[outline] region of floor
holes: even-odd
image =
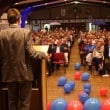
[[[104,77],[97,75],[99,76],[94,76],[94,75],[90,73],[90,79],[87,81],[77,80],[74,79],[74,73],[77,71],[74,69],[74,65],[76,62],[80,62],[79,54],[78,49],[77,40],[76,40],[72,48],[70,58],[69,67],[68,65],[66,74],[64,74],[63,67],[60,67],[60,70],[56,70],[52,75],[47,78],[47,102],[51,102],[58,98],[64,98],[67,102],[70,101],[75,100],[79,100],[78,93],[79,95],[79,92],[83,90],[83,84],[87,82],[91,84],[91,91],[89,96],[92,98],[96,98],[100,100],[102,102],[108,98],[110,97],[110,77]],[[68,94],[64,92],[63,87],[60,87],[56,84],[58,84],[58,78],[62,76],[65,76],[69,82],[70,80],[75,81],[75,88]],[[103,87],[105,87],[108,91],[107,96],[101,96],[99,90]],[[81,74],[84,72],[88,72],[87,67],[83,67],[83,65],[79,71],[81,72]]]

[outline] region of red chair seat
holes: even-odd
[[[54,64],[58,64],[65,65],[66,62],[65,61],[64,53],[54,53],[53,58],[53,62]],[[66,73],[65,69],[64,70]]]
[[[64,61],[53,61],[53,63],[58,64],[64,64],[66,62]]]

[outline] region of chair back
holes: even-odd
[[[64,53],[54,53],[53,59],[57,61],[60,60],[65,60],[64,55]]]

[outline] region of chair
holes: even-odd
[[[64,53],[60,52],[62,53],[54,53],[53,58],[53,64],[65,65],[64,66],[64,73],[66,73],[65,62],[66,64],[65,60]]]

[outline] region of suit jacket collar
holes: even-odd
[[[17,24],[10,24],[10,26],[8,27],[12,28],[16,28],[21,27]]]

